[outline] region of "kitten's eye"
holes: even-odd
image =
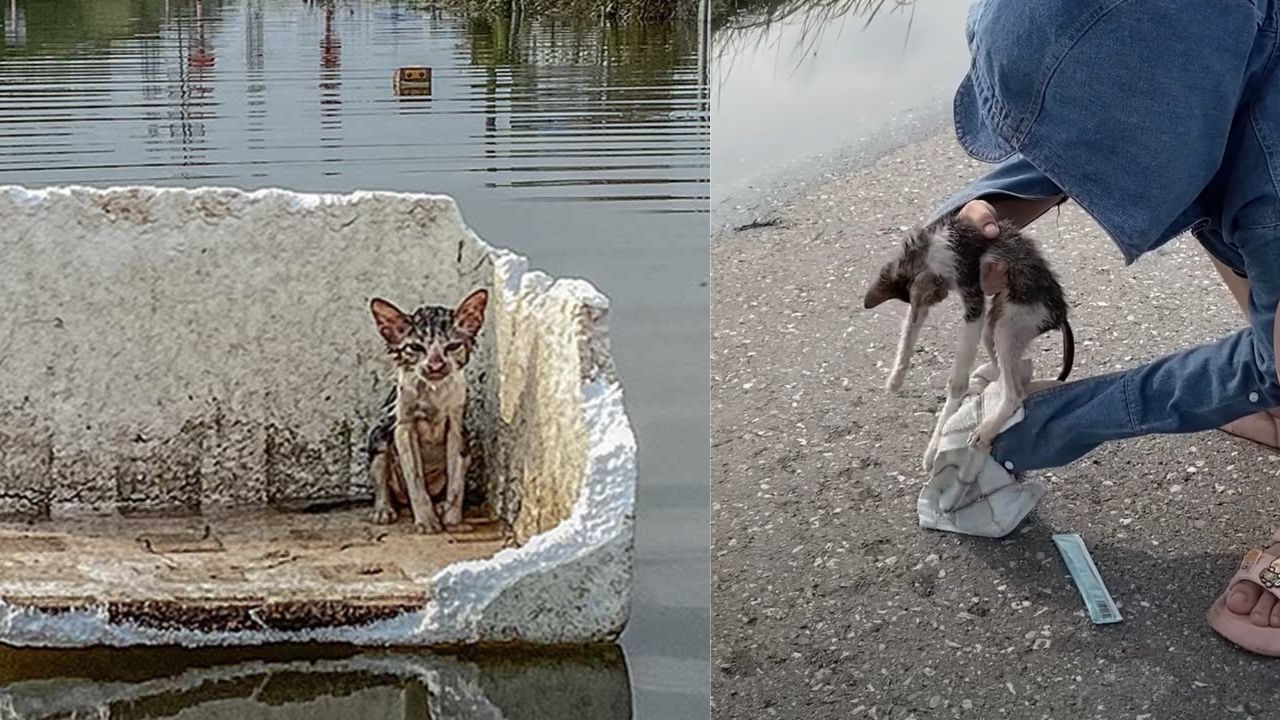
[[[425,352],[425,347],[419,343],[415,342],[411,342],[402,347],[404,349],[417,354],[421,354]]]
[[[449,343],[445,345],[444,350],[449,353],[457,352],[462,346],[461,342],[454,341]]]

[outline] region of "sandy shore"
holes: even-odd
[[[1031,519],[1010,538],[996,542],[919,530],[914,503],[923,478],[918,468],[951,361],[958,309],[953,299],[930,319],[902,396],[883,390],[904,305],[862,310],[861,299],[872,274],[898,240],[898,227],[922,220],[934,203],[980,172],[947,134],[893,152],[865,170],[813,184],[772,212],[782,224],[743,232],[719,231],[712,240],[712,696],[716,717],[1019,718],[1280,718],[1277,664],[1237,651],[1208,629],[1203,616],[1244,552],[1280,525],[1280,455],[1219,433],[1143,438],[1107,446],[1071,466],[1041,475],[1051,492]],[[1069,292],[1077,343],[1075,378],[1110,371],[1227,334],[1241,325],[1237,309],[1194,240],[1182,238],[1126,269],[1117,249],[1077,207],[1069,205],[1032,226]],[[1049,535],[1065,530],[1081,532],[1126,619],[1113,626],[1092,626]],[[1037,375],[1057,374],[1061,341],[1051,334],[1036,345]]]

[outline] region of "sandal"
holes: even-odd
[[[1271,537],[1270,548],[1253,548],[1245,555],[1237,571],[1227,584],[1227,588],[1214,602],[1208,613],[1208,623],[1215,631],[1234,644],[1246,650],[1265,656],[1280,656],[1280,627],[1260,627],[1250,622],[1248,616],[1235,613],[1226,607],[1227,595],[1237,582],[1244,580],[1256,584],[1280,599],[1280,555],[1273,551],[1280,543],[1280,530]]]

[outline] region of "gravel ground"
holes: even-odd
[[[924,477],[917,467],[943,396],[959,312],[953,299],[929,320],[901,397],[883,391],[904,306],[896,304],[866,312],[860,302],[872,274],[897,240],[899,227],[924,219],[934,202],[981,172],[947,134],[894,151],[866,170],[822,179],[774,211],[781,225],[740,232],[720,231],[712,239],[712,705],[714,717],[1169,719],[1280,718],[1280,664],[1237,651],[1206,627],[1204,615],[1243,553],[1280,525],[1280,454],[1220,433],[1150,437],[1112,444],[1067,467],[1040,475],[1051,491],[1031,518],[1009,538],[995,541],[920,530],[914,504]],[[1124,367],[1229,333],[1241,325],[1235,305],[1195,242],[1184,237],[1126,269],[1118,251],[1082,211],[1070,204],[1031,227],[1068,289],[1077,341],[1076,378]],[[1049,535],[1067,531],[1081,532],[1126,620],[1114,626],[1092,626]],[[1061,339],[1052,333],[1036,345],[1037,376],[1057,374]]]

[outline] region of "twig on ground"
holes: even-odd
[[[739,232],[754,229],[768,227],[773,227],[781,225],[781,219],[775,216],[763,220],[757,219],[745,224],[736,226],[733,228],[735,232]]]

